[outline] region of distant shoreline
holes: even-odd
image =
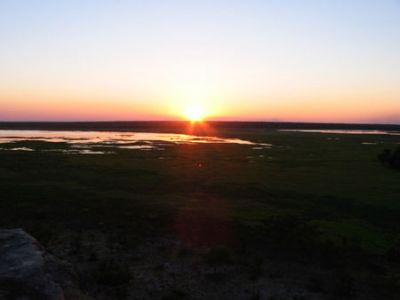
[[[192,123],[185,121],[109,121],[61,122],[4,122],[0,121],[0,129],[29,130],[75,130],[120,131],[132,131],[165,130],[186,130]],[[243,121],[208,121],[201,123],[195,124],[196,127],[202,127],[206,126],[217,129],[355,129],[400,131],[400,125],[392,124],[361,124],[339,123],[312,123],[290,122],[265,122]]]

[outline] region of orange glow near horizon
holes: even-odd
[[[174,120],[205,121],[217,120],[238,121],[339,122],[349,123],[386,122],[398,122],[400,103],[396,101],[398,93],[394,91],[386,94],[376,91],[362,94],[358,91],[345,91],[328,94],[328,92],[308,93],[289,95],[285,98],[274,95],[233,95],[223,90],[217,92],[208,85],[202,84],[195,86],[188,84],[177,88],[158,90],[157,94],[148,95],[144,94],[123,94],[112,91],[92,90],[69,90],[44,88],[38,89],[5,89],[0,87],[0,121],[97,121]],[[336,99],[345,99],[340,101]]]

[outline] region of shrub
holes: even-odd
[[[390,167],[395,169],[399,169],[400,171],[400,148],[397,148],[397,149],[393,151],[390,149],[385,149],[378,155],[378,159],[382,164]]]

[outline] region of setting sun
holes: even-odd
[[[187,107],[186,108],[184,114],[186,118],[193,122],[202,121],[204,118],[204,110],[201,106],[197,105],[191,105]]]

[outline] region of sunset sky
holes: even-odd
[[[2,0],[0,5],[0,120],[159,120],[180,119],[193,107],[201,107],[206,119],[229,120],[400,123],[400,0],[246,0],[160,1],[96,0]]]

